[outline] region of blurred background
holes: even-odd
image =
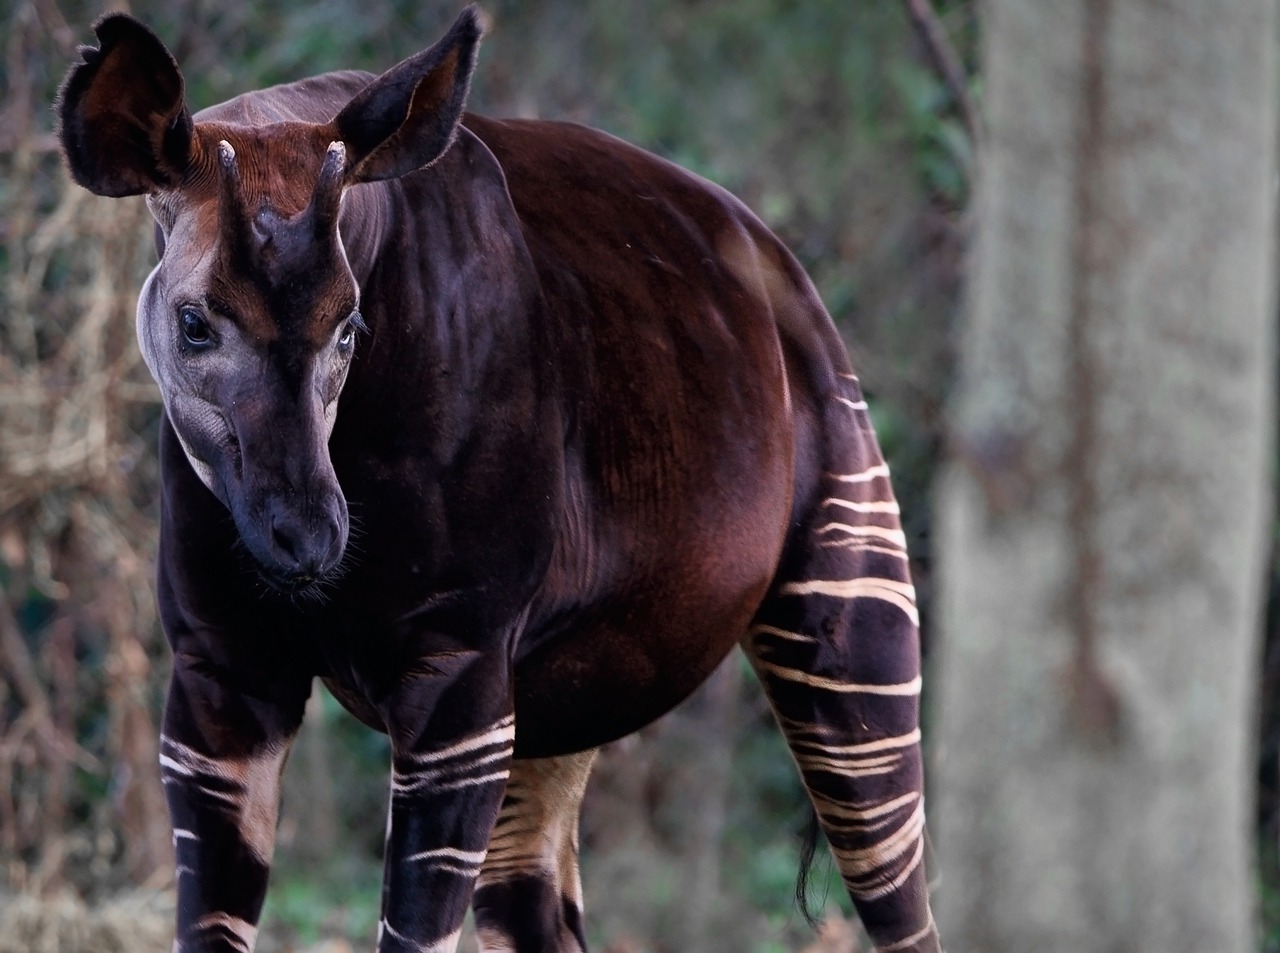
[[[0,953],[168,950],[171,911],[169,830],[156,765],[156,725],[169,661],[152,602],[158,397],[133,343],[133,303],[153,260],[149,217],[140,199],[101,200],[69,184],[56,152],[51,104],[57,85],[98,14],[123,5],[64,0],[6,0],[0,8],[0,713]],[[470,104],[479,113],[581,120],[644,146],[728,187],[764,217],[806,265],[848,341],[902,500],[930,648],[932,482],[945,441],[944,410],[952,380],[973,151],[970,97],[980,98],[977,4],[971,0],[890,3],[772,0],[487,0],[491,22]],[[817,939],[790,899],[807,810],[792,765],[748,669],[734,658],[682,709],[601,754],[586,801],[583,835],[588,927],[595,949],[623,953],[677,950],[836,953],[859,949],[838,882],[820,865],[813,903],[834,918]],[[259,944],[263,952],[369,949],[377,920],[388,750],[385,739],[358,726],[319,688],[288,770],[275,871]],[[131,3],[179,58],[193,110],[262,86],[337,68],[383,69],[435,41],[459,10],[456,1],[330,0],[220,4],[199,0]],[[1280,647],[1271,620],[1257,674],[1265,703],[1259,731],[1257,840],[1266,949],[1280,949],[1280,761]]]

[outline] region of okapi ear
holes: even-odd
[[[456,135],[475,65],[478,43],[483,31],[477,7],[468,5],[445,36],[432,47],[405,60],[379,77],[352,99],[333,120],[336,136],[348,147],[350,182],[366,182],[400,177],[434,162],[448,149]]]
[[[122,197],[178,185],[189,162],[194,124],[185,102],[183,78],[171,53],[147,27],[126,14],[112,14],[103,18],[93,27],[101,46],[79,48],[84,62],[71,68],[63,82],[57,104],[61,145],[74,180],[96,194]]]

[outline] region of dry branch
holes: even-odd
[[[157,637],[150,582],[153,530],[146,503],[155,481],[151,453],[157,396],[138,354],[132,328],[135,291],[150,264],[148,216],[142,203],[100,200],[71,185],[54,154],[47,92],[36,88],[34,63],[64,63],[74,51],[75,41],[54,0],[32,0],[5,14],[4,73],[9,83],[0,119],[0,227],[5,262],[0,273],[0,885],[46,891],[142,881],[169,864],[167,827],[155,769],[153,708],[160,676],[149,662]],[[108,786],[114,794],[108,801],[97,793]]]
[[[903,0],[908,16],[923,45],[932,65],[951,93],[955,103],[957,112],[972,142],[977,145],[981,138],[981,122],[980,115],[969,91],[968,78],[961,59],[950,40],[946,29],[929,0]]]

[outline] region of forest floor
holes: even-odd
[[[0,895],[0,953],[170,953],[175,896],[168,890],[134,890],[92,907],[69,894],[47,899],[24,895]],[[864,948],[859,942],[857,928],[848,921],[833,917],[822,924],[815,940],[798,953],[859,953]],[[362,947],[347,939],[328,939],[303,946],[268,928],[259,939],[258,953],[354,953]],[[645,953],[659,948],[639,938],[626,937],[614,940],[603,947],[601,953]],[[458,953],[474,953],[476,947],[473,934],[467,930],[460,941]]]

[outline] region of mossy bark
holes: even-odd
[[[953,432],[954,457],[939,497],[943,588],[937,619],[943,632],[935,674],[938,702],[937,828],[943,875],[940,921],[949,945],[957,950],[1242,951],[1252,948],[1252,749],[1265,549],[1270,529],[1274,375],[1275,4],[1264,0],[1209,5],[1198,0],[1085,0],[1073,4],[991,0],[985,21],[986,133],[977,204],[978,235]]]

